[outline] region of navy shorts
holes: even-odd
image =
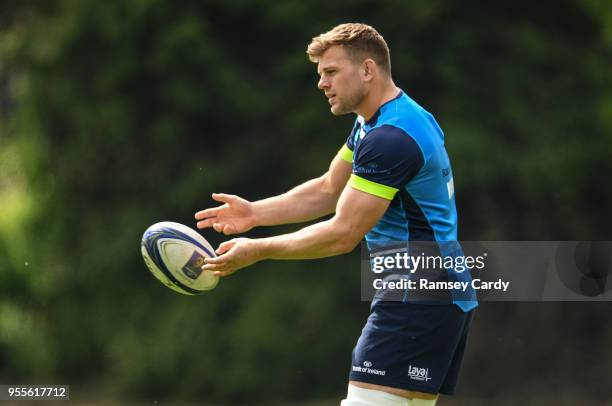
[[[434,394],[440,393],[450,395],[454,393],[474,311],[465,313],[454,304],[436,305],[395,302],[378,302],[373,307],[370,315],[352,354],[352,364],[349,379],[357,381]]]

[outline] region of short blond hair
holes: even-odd
[[[391,72],[390,54],[388,46],[383,37],[372,27],[368,25],[360,23],[346,23],[337,26],[332,29],[313,38],[306,51],[310,61],[317,63],[321,55],[329,48],[336,45],[340,45],[344,47],[352,59],[359,62],[367,58],[373,59],[380,68],[390,76]]]

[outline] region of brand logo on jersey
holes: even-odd
[[[380,370],[372,368],[373,363],[369,361],[363,361],[363,366],[355,365],[352,366],[352,371],[357,372],[370,374],[375,375],[383,376],[387,375],[385,370]]]
[[[429,369],[427,368],[420,368],[409,365],[408,372],[408,377],[413,380],[424,381],[426,382],[432,379],[429,376]]]
[[[372,165],[368,164],[367,166],[354,166],[353,171],[356,174],[382,174],[389,173],[389,169],[379,169],[377,164]]]
[[[445,168],[443,169],[442,170],[442,175],[443,177],[447,177],[450,173],[450,168]]]

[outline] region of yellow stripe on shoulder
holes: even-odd
[[[353,160],[353,151],[349,149],[346,145],[347,144],[343,144],[341,148],[338,152],[338,154],[340,158],[347,162],[352,164]]]
[[[380,197],[388,200],[392,200],[399,189],[398,189],[371,181],[354,174],[351,174],[348,184],[355,189]]]

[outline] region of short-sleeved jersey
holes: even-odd
[[[457,222],[452,169],[444,144],[444,134],[433,116],[402,91],[398,96],[382,105],[368,121],[358,116],[347,140],[339,152],[341,158],[352,164],[353,170],[348,183],[351,187],[391,201],[390,206],[380,220],[365,236],[369,248],[413,241],[430,241],[445,242],[444,247],[452,246],[461,250],[457,242]],[[466,312],[477,306],[474,295],[470,295],[467,301],[465,296],[454,302]],[[448,278],[454,280],[472,280],[468,272],[453,273]]]

